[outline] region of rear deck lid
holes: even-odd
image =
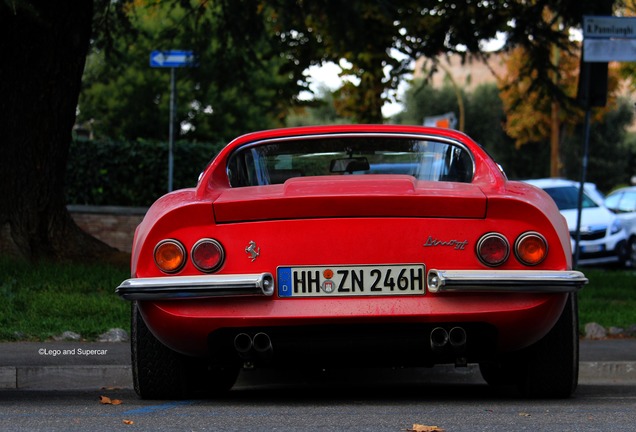
[[[341,217],[410,217],[485,218],[487,198],[478,186],[467,183],[419,181],[409,175],[365,175],[357,176],[304,177],[290,179],[281,185],[257,186],[228,189],[221,193],[214,203],[215,222],[220,223],[249,221]]]

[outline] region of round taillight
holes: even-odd
[[[165,273],[174,273],[180,270],[185,263],[186,257],[186,251],[182,244],[175,240],[163,240],[156,245],[154,252],[154,257],[156,265]]]
[[[517,240],[515,244],[515,253],[519,261],[525,265],[532,266],[540,264],[545,258],[548,250],[547,243],[544,237],[537,233],[533,232],[529,232],[521,235]]]
[[[477,244],[476,250],[477,255],[481,262],[488,266],[498,266],[504,263],[507,259],[509,255],[510,249],[508,241],[503,235],[496,233],[488,233],[481,237]]]
[[[225,255],[222,245],[217,241],[213,239],[201,239],[193,246],[191,255],[193,264],[202,272],[213,272],[219,269],[223,263]]]

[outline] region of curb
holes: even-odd
[[[130,366],[109,365],[95,366],[37,366],[15,367],[0,367],[0,389],[41,390],[81,390],[105,388],[132,388],[132,375]]]
[[[44,390],[48,391],[63,390],[91,390],[105,388],[121,388],[128,389],[132,388],[132,374],[130,366],[116,365],[88,366],[75,365],[73,366],[30,366],[18,367],[8,366],[0,367],[0,389],[27,390]],[[581,362],[579,366],[579,384],[586,385],[636,385],[636,362],[605,361],[603,362]],[[440,366],[430,369],[418,369],[414,376],[412,371],[402,373],[397,376],[393,376],[388,380],[399,382],[405,380],[424,383],[449,384],[484,384],[477,365],[470,365],[466,368],[457,369],[452,365]],[[240,377],[236,386],[249,385],[244,378]]]
[[[601,362],[581,362],[579,365],[579,382],[585,384],[608,384],[631,385],[636,384],[636,362],[630,361],[605,361]]]

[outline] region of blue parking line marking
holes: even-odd
[[[121,415],[142,414],[148,414],[160,411],[168,410],[182,406],[192,405],[195,401],[175,401],[157,405],[152,405],[144,407],[123,412]]]

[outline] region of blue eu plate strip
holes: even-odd
[[[278,279],[277,277],[278,283],[278,291],[279,297],[292,297],[292,286],[291,267],[279,267],[277,273]]]

